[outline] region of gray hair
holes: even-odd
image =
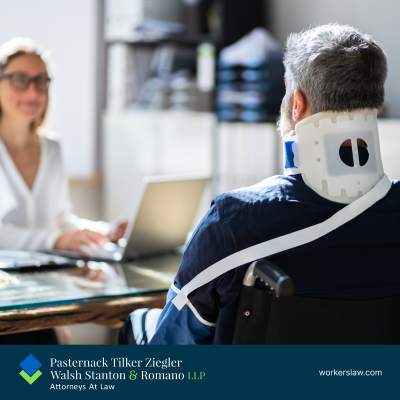
[[[353,27],[336,24],[328,24],[290,35],[287,40],[284,58],[288,94],[290,99],[295,89],[299,90],[305,97],[313,113],[325,111],[352,111],[365,108],[372,109],[381,109],[384,103],[384,85],[387,75],[387,62],[385,53],[369,35],[363,34]]]

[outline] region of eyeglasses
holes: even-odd
[[[30,76],[24,73],[18,72],[13,72],[15,73],[0,74],[0,80],[8,78],[10,83],[12,87],[18,91],[23,91],[27,90],[31,82],[34,82],[36,90],[39,92],[47,92],[48,88],[50,84],[51,80],[46,74],[41,74],[34,77],[30,77]]]

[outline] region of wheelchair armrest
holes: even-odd
[[[294,292],[294,286],[293,282],[289,276],[281,269],[272,263],[266,260],[259,260],[253,263],[253,274],[255,278],[259,278],[261,282],[264,282],[266,286],[270,286],[274,293],[276,297],[285,296],[292,296]]]

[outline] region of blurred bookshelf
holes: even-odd
[[[250,76],[271,74],[270,64],[243,66],[228,66],[218,61],[220,51],[259,25],[264,1],[248,0],[245,19],[241,14],[243,3],[236,0],[105,0],[104,25],[104,37],[107,47],[106,107],[103,117],[102,159],[103,163],[103,206],[102,217],[109,221],[122,214],[129,215],[139,194],[144,176],[205,172],[213,172],[213,182],[205,194],[196,224],[208,208],[213,197],[225,191],[253,184],[271,175],[280,173],[281,144],[275,129],[276,112],[266,115],[244,105],[242,101],[253,104],[257,100],[263,108],[269,100],[277,110],[282,90],[271,100],[270,82],[263,86],[255,82],[230,82],[222,77],[224,73]],[[229,115],[230,110],[236,111],[239,118],[225,119],[220,116]],[[232,93],[224,89],[241,87]],[[282,80],[283,71],[279,70],[277,76]],[[257,92],[253,89],[257,84],[262,90]],[[251,11],[252,19],[247,18],[247,11]],[[243,92],[242,87],[250,89]]]
[[[221,39],[208,29],[205,11],[212,7],[211,2],[172,0],[105,0],[104,25],[104,37],[107,47],[106,107],[103,117],[102,159],[103,163],[103,219],[110,220],[122,214],[129,215],[133,208],[145,176],[205,172],[213,171],[213,133],[215,128],[214,105],[215,57]],[[211,188],[205,194],[203,211],[208,208],[211,198]]]

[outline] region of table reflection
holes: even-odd
[[[128,296],[160,292],[168,290],[178,269],[182,254],[171,254],[147,258],[124,264],[99,262],[78,262],[73,266],[62,268],[39,269],[25,272],[18,271],[10,272],[11,277],[15,275],[17,279],[10,280],[7,284],[0,287],[0,310],[24,308],[30,308],[94,300],[100,298]]]

